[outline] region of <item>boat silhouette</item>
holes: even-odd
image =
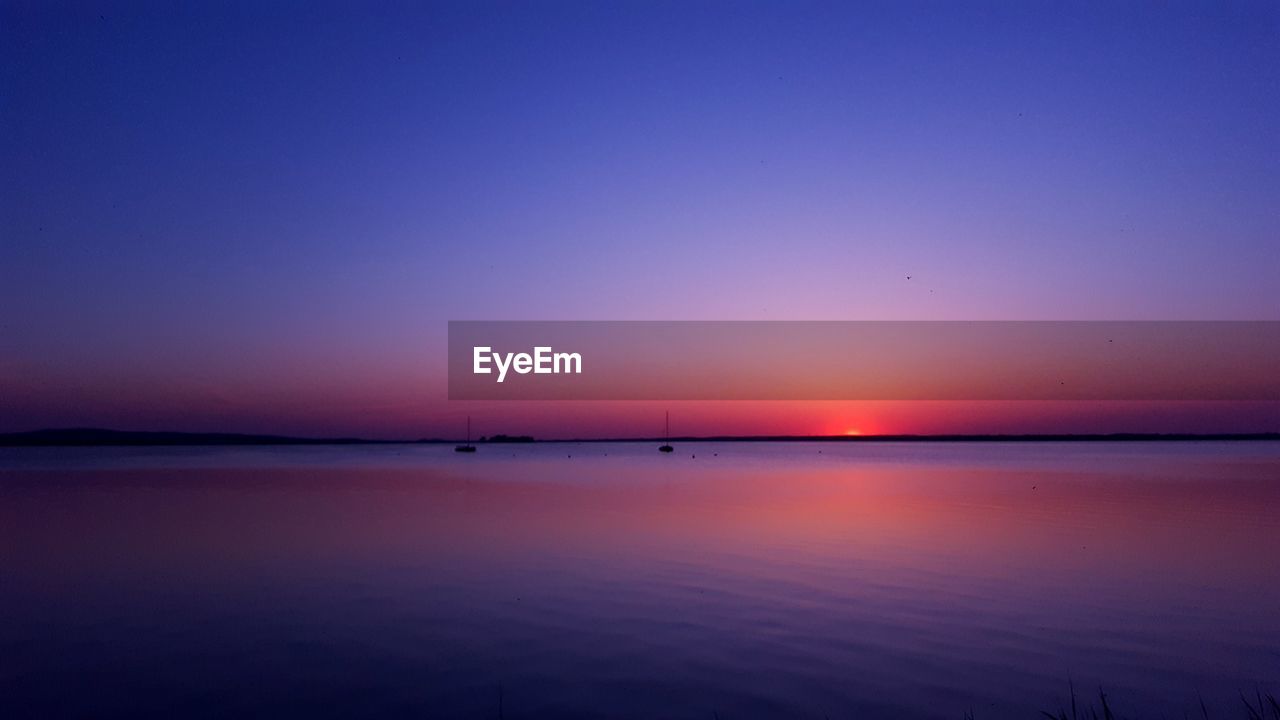
[[[664,444],[658,448],[660,452],[666,453],[670,453],[674,450],[673,446],[669,444],[669,410],[666,414],[664,433]]]
[[[467,422],[467,439],[465,444],[455,446],[455,452],[472,453],[476,452],[476,447],[470,443],[470,418],[468,415]]]

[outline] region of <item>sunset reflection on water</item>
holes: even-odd
[[[642,444],[487,446],[467,460],[434,445],[295,449],[8,451],[0,457],[0,533],[5,549],[2,696],[48,715],[288,714],[322,716],[380,713],[494,717],[501,689],[504,714],[522,716],[698,717],[829,716],[959,717],[972,706],[984,717],[1028,717],[1065,700],[1068,677],[1084,689],[1104,684],[1120,710],[1179,714],[1203,697],[1227,705],[1241,689],[1273,687],[1280,674],[1280,448],[1275,444],[683,444],[668,458]]]

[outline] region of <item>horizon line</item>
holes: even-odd
[[[815,435],[715,435],[663,437],[555,438],[539,439],[532,436],[497,434],[470,442],[497,445],[551,443],[733,442],[1051,442],[1253,441],[1280,440],[1280,431],[1222,433],[986,433]],[[76,428],[50,428],[28,431],[0,433],[0,447],[45,446],[276,445],[447,444],[464,442],[459,438],[375,439],[352,437],[305,437],[270,434],[222,432],[135,431],[80,427]]]

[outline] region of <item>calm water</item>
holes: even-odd
[[[1280,690],[1280,444],[683,444],[669,457],[646,444],[495,446],[466,457],[436,446],[180,449],[14,449],[0,451],[0,717],[662,717],[961,718],[971,707],[978,718],[1032,717],[1067,700],[1067,678],[1088,691],[1103,683],[1122,715],[1183,717],[1201,693],[1218,717],[1241,717],[1238,690]]]

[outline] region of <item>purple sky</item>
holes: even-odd
[[[444,324],[451,319],[1280,319],[1280,7],[1274,3],[527,3],[523,4],[111,3],[7,2],[0,15],[0,431],[63,425],[407,436],[450,434],[469,407],[444,401]],[[584,434],[602,423],[618,434],[649,433],[651,407],[485,408],[491,426],[544,434]],[[1177,421],[1210,430],[1257,423],[1258,416],[1219,411]],[[1156,413],[1125,424],[1097,415],[1098,428],[1165,429]],[[711,430],[736,413],[723,407],[688,411]],[[779,408],[780,430],[809,427]]]

